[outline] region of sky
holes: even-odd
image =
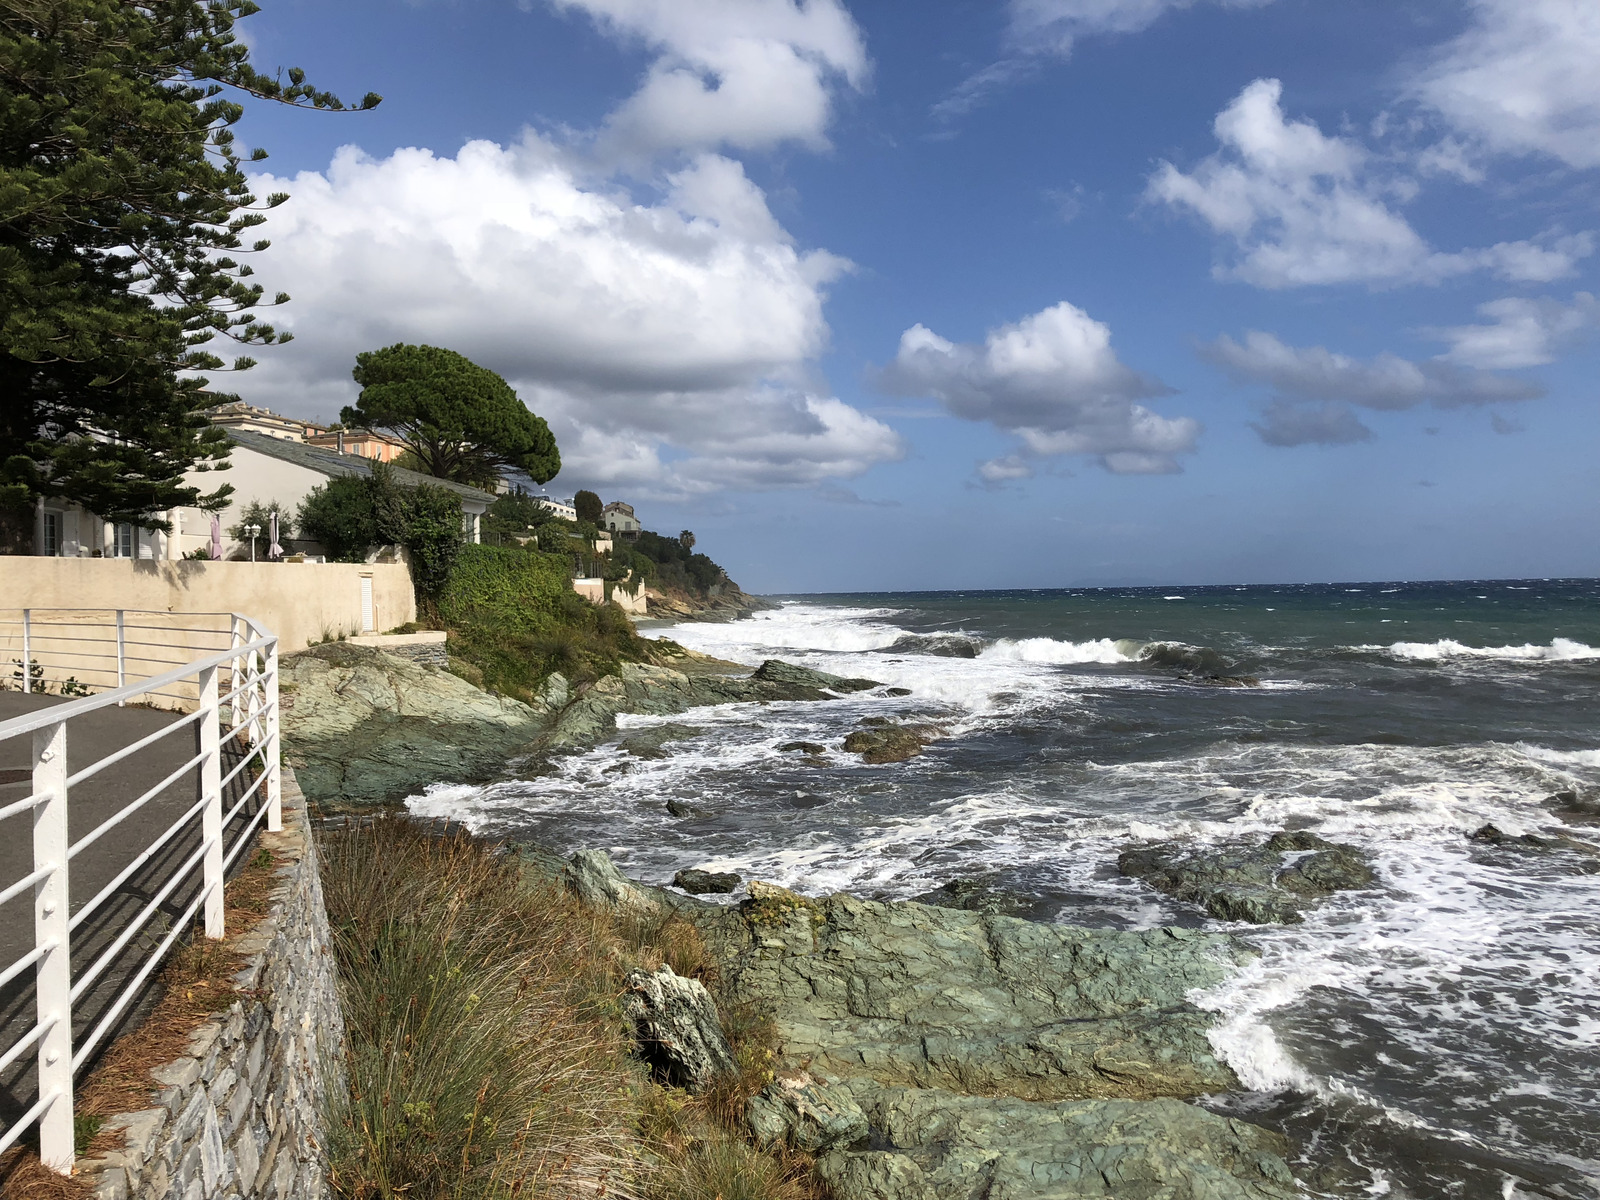
[[[261,231],[273,244],[253,260],[260,283],[293,296],[271,319],[295,339],[215,385],[292,415],[332,421],[355,398],[354,355],[399,341],[445,345],[502,374],[556,433],[564,464],[550,494],[586,489],[634,504],[647,529],[686,529],[746,589],[763,593],[1600,575],[1600,5],[1587,0],[470,0],[266,0],[239,28],[258,69],[298,68],[350,101],[371,89],[385,98],[371,113],[324,113],[253,104],[237,130],[271,156],[254,168],[257,194],[290,193]]]

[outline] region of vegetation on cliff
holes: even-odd
[[[634,1056],[618,998],[627,971],[668,966],[718,992],[716,965],[693,926],[670,914],[630,915],[585,906],[551,879],[463,835],[440,837],[400,819],[383,819],[325,837],[323,881],[339,969],[347,1032],[348,1095],[335,1098],[330,1123],[331,1183],[342,1197],[389,1198],[631,1195],[647,1200],[799,1200],[809,1195],[805,1158],[759,1153],[742,1130],[747,1099],[770,1081],[772,1024],[747,1005],[720,1004],[739,1069],[697,1097],[654,1083]]]
[[[614,672],[622,662],[655,662],[661,650],[637,635],[630,619],[617,605],[594,605],[571,589],[570,557],[563,553],[546,553],[533,547],[465,545],[438,602],[438,622],[450,632],[449,651],[460,663],[458,673],[479,684],[530,703],[550,673],[558,671],[570,681],[581,682]]]

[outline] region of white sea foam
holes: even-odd
[[[1431,643],[1400,642],[1387,646],[1387,652],[1399,658],[1415,661],[1441,661],[1453,659],[1477,659],[1519,661],[1567,662],[1600,658],[1600,650],[1578,641],[1557,637],[1547,646],[1531,644],[1490,647],[1472,647],[1451,639],[1441,639]]]
[[[1140,643],[1101,638],[1082,642],[1063,641],[1044,637],[1022,639],[1001,639],[986,647],[980,654],[981,659],[1006,660],[1036,664],[1067,665],[1098,663],[1109,664],[1135,661]]]

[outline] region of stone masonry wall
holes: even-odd
[[[260,835],[261,844],[278,855],[280,883],[265,919],[229,943],[250,957],[235,977],[241,998],[193,1034],[186,1055],[152,1070],[154,1107],[109,1118],[102,1131],[123,1134],[123,1149],[79,1162],[77,1169],[101,1200],[317,1200],[327,1195],[322,1103],[328,1086],[342,1086],[343,1023],[316,856],[303,797],[288,767],[283,768],[284,830]]]
[[[430,631],[412,634],[387,634],[354,636],[346,639],[354,644],[372,647],[419,664],[444,669],[448,667],[447,635],[442,631]]]

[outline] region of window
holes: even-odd
[[[46,556],[60,556],[62,549],[62,524],[63,514],[47,511],[43,513],[42,542],[39,552]]]
[[[113,556],[120,558],[132,558],[136,556],[134,529],[131,523],[120,523],[115,526],[113,544]]]

